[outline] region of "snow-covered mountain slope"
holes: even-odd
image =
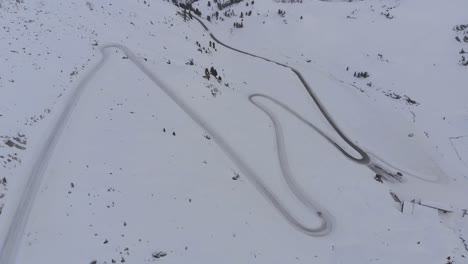
[[[468,77],[465,55],[468,51],[467,2],[387,0],[350,2],[332,1],[303,1],[299,3],[266,0],[246,1],[220,8],[214,1],[201,0],[192,4],[192,11],[184,20],[183,9],[169,1],[130,0],[76,1],[0,1],[0,164],[0,263],[142,263],[155,261],[177,263],[467,263],[468,109],[466,105]]]

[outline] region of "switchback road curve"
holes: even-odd
[[[81,80],[70,96],[63,111],[59,116],[55,124],[43,145],[27,179],[11,222],[0,251],[0,264],[13,264],[26,228],[33,204],[55,148],[80,98],[89,82],[99,71],[110,55],[109,50],[116,49],[121,51],[158,87],[168,96],[195,122],[210,135],[220,148],[237,166],[240,170],[286,219],[293,226],[306,234],[314,236],[322,236],[328,234],[331,230],[331,217],[327,211],[305,197],[291,176],[289,168],[286,164],[286,155],[284,151],[284,140],[280,131],[279,123],[270,111],[254,100],[255,97],[263,97],[276,103],[304,122],[306,120],[275,99],[265,95],[256,94],[250,97],[251,102],[264,111],[274,123],[277,136],[278,148],[278,156],[283,175],[291,189],[298,199],[321,219],[321,224],[316,227],[310,227],[302,223],[291,214],[289,210],[282,202],[267,186],[252,168],[248,166],[245,162],[210,124],[204,120],[167,85],[148,69],[137,56],[126,47],[120,44],[109,44],[100,47],[102,58]],[[307,122],[314,129],[331,141],[326,135],[311,124]]]
[[[334,145],[349,159],[359,164],[366,166],[374,172],[383,176],[390,182],[400,182],[404,181],[401,175],[409,176],[426,182],[437,183],[447,182],[447,178],[445,174],[433,175],[436,179],[429,179],[416,173],[405,170],[381,158],[376,154],[365,151],[346,136],[346,135],[339,127],[328,112],[318,97],[305,79],[300,71],[293,67],[277,61],[261,56],[235,48],[221,41],[213,34],[202,20],[202,19],[194,15],[193,18],[199,22],[204,29],[215,42],[224,47],[233,51],[272,63],[290,70],[295,74],[300,81],[310,97],[313,101],[329,124],[340,137],[345,142],[358,153],[360,154],[361,158],[357,158],[351,155],[347,152],[337,143],[332,140]],[[180,11],[178,15],[183,15]]]
[[[388,171],[402,171],[378,158],[374,154],[372,157],[348,138],[337,125],[303,77],[299,71],[292,67],[272,60],[231,47],[218,40],[208,29],[201,19],[193,17],[208,31],[212,39],[219,44],[231,50],[276,64],[291,70],[297,76],[312,99],[328,122],[339,136],[362,157],[358,158],[351,155],[330,137],[311,123],[287,106],[274,98],[263,94],[253,94],[248,97],[249,101],[268,116],[274,126],[278,152],[277,154],[282,174],[289,188],[299,201],[320,219],[320,224],[315,227],[308,226],[294,217],[290,211],[249,165],[245,162],[210,124],[200,116],[172,90],[143,64],[141,60],[126,47],[120,44],[110,44],[99,47],[103,57],[81,80],[70,96],[63,111],[59,116],[55,124],[43,145],[27,179],[21,194],[20,199],[1,247],[0,254],[0,264],[10,264],[14,263],[28,220],[34,200],[37,194],[51,157],[56,146],[74,109],[90,80],[95,76],[109,56],[109,49],[119,49],[157,86],[179,106],[188,116],[210,135],[220,148],[237,166],[240,170],[271,203],[290,224],[303,233],[312,236],[325,236],[332,230],[332,216],[317,203],[309,199],[295,181],[288,164],[281,124],[272,111],[260,103],[257,99],[268,100],[276,104],[325,138],[331,144],[350,160],[390,177],[395,177],[395,173]],[[406,174],[425,180],[421,177],[407,173]]]

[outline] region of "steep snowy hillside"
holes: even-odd
[[[466,105],[468,77],[468,2],[461,0],[446,2],[438,0],[316,1],[205,1],[116,0],[82,1],[0,0],[0,264],[15,263],[189,263],[468,263],[468,109]]]

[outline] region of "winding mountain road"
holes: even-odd
[[[270,62],[286,68],[292,71],[298,78],[301,82],[304,87],[319,109],[328,122],[343,140],[362,156],[360,158],[356,158],[352,156],[347,153],[341,148],[339,148],[347,157],[360,164],[369,164],[370,160],[369,156],[358,146],[351,141],[342,131],[334,121],[331,116],[327,111],[316,95],[305,80],[300,72],[296,69],[292,67],[282,63],[260,56],[240,50],[236,48],[230,46],[222,42],[214,36],[200,18],[194,16],[195,19],[203,26],[205,30],[209,32],[210,37],[217,43],[229,49],[243,54]]]
[[[322,103],[311,87],[305,79],[300,71],[293,67],[277,61],[258,55],[235,48],[219,40],[209,29],[199,16],[193,16],[215,42],[222,46],[235,52],[266,61],[285,68],[292,71],[300,81],[310,97],[313,101],[329,124],[340,137],[345,142],[358,153],[361,155],[361,158],[354,157],[347,152],[336,142],[332,140],[324,134],[320,133],[321,135],[326,137],[328,141],[336,147],[344,155],[351,160],[359,164],[364,165],[374,172],[383,176],[390,182],[399,182],[404,181],[401,175],[409,176],[427,182],[440,183],[448,180],[445,174],[435,175],[435,179],[432,180],[413,172],[402,169],[395,165],[381,158],[377,155],[368,151],[365,151],[351,140],[346,135],[339,127]],[[182,12],[178,12],[179,15],[183,16]],[[274,102],[278,104],[278,101]]]
[[[79,83],[69,98],[63,111],[58,118],[43,146],[29,174],[14,215],[10,223],[10,227],[4,239],[0,252],[0,264],[10,264],[14,262],[26,228],[30,213],[53,152],[80,98],[89,82],[99,71],[109,56],[108,50],[113,49],[121,50],[128,58],[134,64],[158,87],[166,94],[195,122],[205,131],[206,131],[222,150],[238,167],[243,174],[247,176],[256,187],[292,225],[308,235],[319,236],[328,234],[331,229],[331,217],[326,210],[307,200],[289,175],[289,167],[281,165],[284,176],[292,190],[299,190],[295,194],[307,207],[316,212],[322,223],[317,227],[308,227],[292,216],[287,207],[283,205],[280,199],[274,194],[254,171],[243,160],[211,125],[202,118],[161,80],[146,67],[137,56],[126,47],[120,44],[109,44],[100,47],[102,58]],[[280,150],[279,156],[280,164],[285,164],[286,156],[284,152],[284,141],[281,135],[278,135],[279,123],[271,112],[256,102],[253,98],[260,97],[267,98],[278,104],[301,120],[306,120],[277,100],[264,95],[257,94],[250,97],[251,102],[264,111],[274,123]],[[319,132],[332,142],[322,131]],[[313,125],[307,122],[315,129]]]
[[[14,262],[26,228],[33,203],[46,172],[50,159],[57,144],[75,107],[89,82],[99,71],[110,55],[108,51],[116,49],[120,50],[158,87],[168,96],[202,129],[207,132],[220,148],[237,166],[240,170],[271,203],[290,224],[303,233],[312,236],[325,236],[332,230],[332,216],[317,203],[308,198],[293,177],[289,165],[285,148],[285,142],[280,122],[272,111],[258,100],[268,100],[276,104],[325,138],[331,144],[349,159],[359,164],[364,165],[375,171],[379,169],[386,171],[383,167],[391,165],[381,162],[377,165],[365,151],[348,138],[338,126],[298,70],[290,66],[253,54],[231,47],[218,40],[209,30],[200,18],[194,17],[204,28],[215,42],[231,50],[276,64],[292,71],[297,76],[312,99],[328,122],[342,139],[362,157],[356,158],[350,154],[329,136],[289,107],[276,99],[264,94],[253,94],[248,97],[249,101],[268,116],[274,126],[278,151],[277,155],[283,177],[291,191],[298,199],[306,207],[319,218],[321,223],[317,226],[311,227],[296,219],[290,211],[254,170],[238,155],[224,138],[188,104],[151,71],[145,65],[139,58],[126,47],[120,44],[110,44],[99,47],[103,57],[99,61],[79,83],[69,98],[64,110],[60,115],[45,142],[30,172],[6,236],[3,241],[0,253],[0,264],[10,264]]]

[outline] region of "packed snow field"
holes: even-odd
[[[188,5],[158,0],[80,1],[0,0],[0,264],[15,263],[346,263],[468,263],[468,89],[468,2],[461,0],[448,2],[437,0],[311,1],[216,1],[200,0]]]

